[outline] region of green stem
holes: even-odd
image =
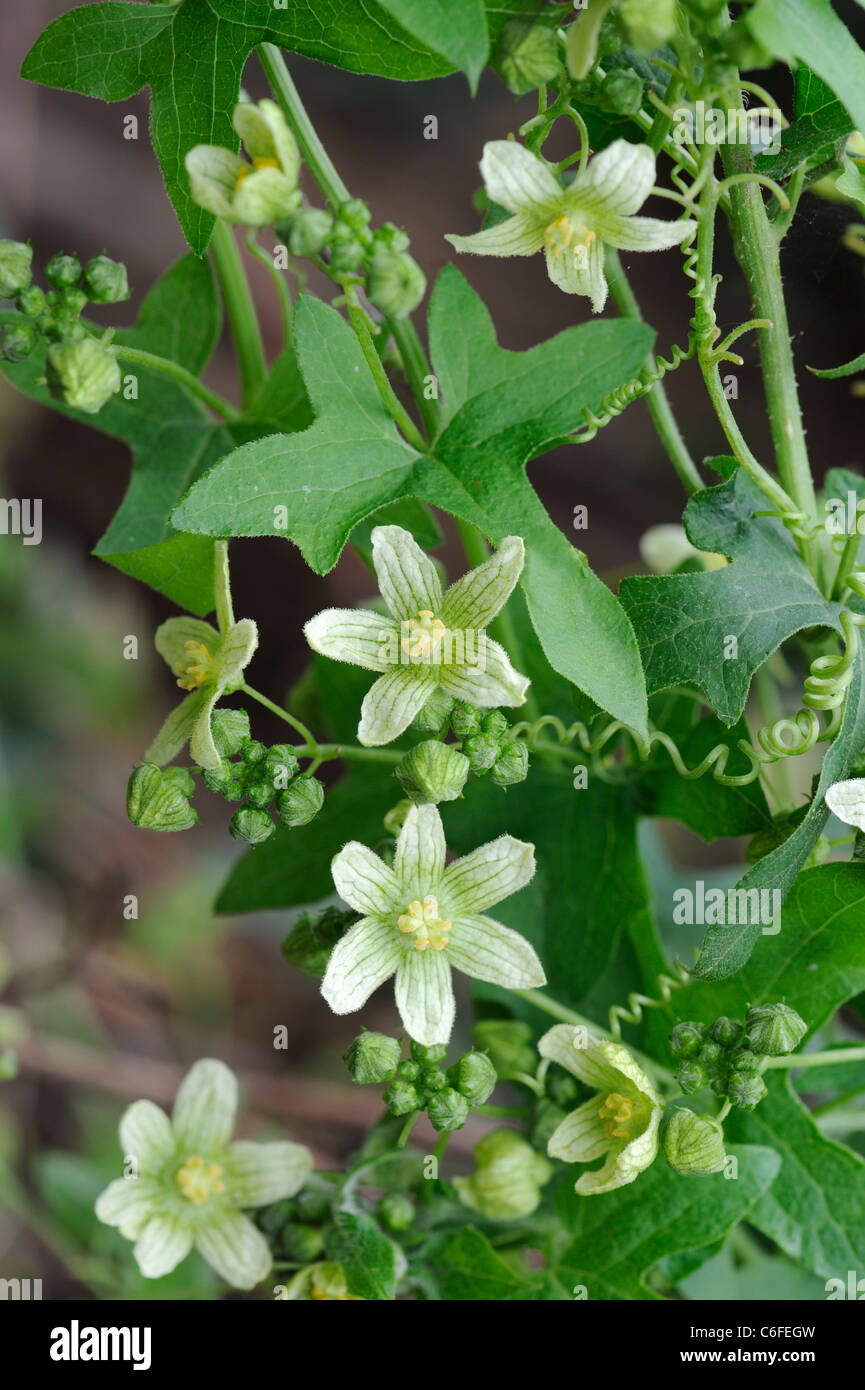
[[[420,1110],[415,1110],[408,1115],[397,1139],[396,1148],[400,1149],[404,1148],[407,1142],[413,1128],[422,1113]]]
[[[211,243],[211,250],[234,340],[242,382],[244,406],[248,405],[264,383],[267,373],[259,326],[234,233],[228,224],[217,218]]]
[[[300,721],[283,708],[244,682],[240,688],[245,694],[281,718],[293,728],[305,740],[307,756],[319,758],[321,750],[311,731]]]
[[[413,323],[409,318],[397,319],[387,318],[387,323],[401,356],[411,390],[422,419],[428,439],[433,439],[438,432],[440,421],[440,411],[438,399],[429,399],[425,394],[426,379],[431,373],[423,348]]]
[[[843,548],[830,595],[831,599],[837,601],[841,600],[847,586],[847,578],[856,564],[861,538],[857,531],[848,537]]]
[[[293,308],[291,296],[283,274],[276,266],[271,255],[257,242],[255,229],[250,229],[247,234],[246,245],[251,255],[267,269],[276,288],[280,303],[283,328],[283,340],[285,347],[291,342],[292,332]]]
[[[799,1054],[793,1054],[765,1058],[761,1070],[810,1068],[850,1062],[865,1061],[865,1045]]]
[[[689,495],[701,490],[704,484],[677,424],[663,383],[658,381],[644,398],[657,433],[668,454],[678,476]],[[606,276],[612,298],[623,318],[644,322],[638,303],[626,276],[617,249],[606,247]],[[651,352],[646,358],[646,366],[651,371],[655,371],[655,358]]]
[[[358,302],[356,286],[346,287],[345,301],[350,323],[356,335],[365,359],[375,382],[383,403],[388,412],[409,443],[418,451],[425,452],[426,444],[421,434],[394,392],[370,334],[365,315]]]
[[[319,744],[317,756],[319,761],[329,761],[339,759],[362,762],[374,762],[392,765],[398,764],[404,756],[402,752],[388,748],[366,747],[358,745],[334,744]]]
[[[142,366],[174,380],[182,385],[223,419],[230,420],[238,418],[239,412],[228,402],[207,387],[199,378],[176,362],[141,349],[114,344],[114,351],[118,359]]]
[[[440,1135],[434,1147],[432,1156],[436,1159],[437,1162],[441,1160],[451,1137],[452,1131],[443,1131]]]
[[[266,76],[296,136],[303,158],[315,180],[334,210],[349,199],[349,192],[339,175],[311,122],[288,70],[280,50],[275,44],[265,42],[257,46],[257,52]]]

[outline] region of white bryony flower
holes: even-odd
[[[480,166],[488,197],[513,216],[470,237],[450,234],[447,238],[458,251],[497,256],[529,256],[544,248],[550,278],[565,292],[589,296],[595,313],[603,310],[608,291],[604,270],[604,244],[631,252],[667,249],[682,242],[696,225],[690,220],[667,221],[634,215],[646,200],[655,184],[655,155],[650,147],[618,139],[589,161],[587,167],[564,187],[549,164],[513,140],[487,142]]]
[[[218,767],[222,760],[212,737],[211,718],[220,698],[237,690],[243,683],[243,673],[258,645],[258,625],[251,619],[234,620],[229,581],[227,544],[217,541],[215,548],[215,601],[218,629],[203,620],[187,616],[169,619],[160,625],[155,636],[155,647],[176,675],[179,688],[190,692],[168,717],[145,754],[145,761],[161,766],[171,761],[188,741],[191,755],[197,764],[206,769]]]
[[[96,1215],[105,1224],[118,1227],[123,1237],[136,1242],[133,1253],[143,1276],[156,1279],[169,1273],[196,1247],[205,1259],[233,1288],[250,1289],[263,1280],[272,1266],[271,1250],[264,1236],[240,1209],[262,1207],[299,1192],[314,1166],[308,1149],[292,1142],[230,1142],[237,1110],[237,1080],[227,1066],[213,1058],[198,1061],[184,1078],[177,1093],[171,1119],[153,1102],[139,1099],[124,1112],[119,1131],[124,1161],[135,1173],[113,1181],[96,1201]]]
[[[445,867],[446,849],[442,820],[435,805],[412,806],[398,836],[393,869],[360,842],[352,841],[333,859],[332,874],[339,897],[363,916],[335,946],[322,982],[322,995],[336,1014],[358,1011],[377,987],[396,974],[396,1003],[407,1033],[425,1047],[449,1041],[455,1008],[451,977],[451,965],[476,979],[515,989],[535,988],[545,983],[545,974],[535,951],[526,938],[482,913],[529,883],[535,871],[533,846],[505,834]]]
[[[319,1262],[303,1269],[296,1274],[287,1285],[283,1286],[277,1296],[280,1301],[366,1301],[360,1296],[349,1293],[344,1270],[340,1264],[331,1262]]]
[[[372,532],[373,564],[389,617],[370,610],[326,609],[308,622],[303,630],[311,648],[328,657],[384,674],[374,683],[363,701],[357,739],[366,746],[384,745],[400,736],[437,688],[481,708],[518,706],[523,703],[530,680],[514,670],[504,649],[486,635],[485,628],[505,605],[522,571],[525,555],[523,540],[507,536],[493,556],[443,592],[434,562],[402,527],[378,526]]]
[[[286,215],[301,204],[298,182],[301,161],[297,142],[276,102],[266,99],[256,104],[246,100],[238,103],[233,114],[233,126],[252,162],[248,162],[232,151],[220,146],[198,145],[189,151],[185,160],[193,200],[208,211],[231,222],[252,227],[262,227]]]
[[[842,822],[860,831],[865,831],[865,779],[857,778],[835,783],[826,791],[824,799],[831,812]]]
[[[705,570],[710,571],[725,567],[728,562],[723,555],[697,550],[688,539],[683,526],[672,523],[662,523],[650,527],[642,536],[639,543],[640,554],[646,566],[656,574],[665,575],[673,573],[687,560],[697,560]]]
[[[537,1043],[542,1056],[556,1062],[599,1093],[569,1114],[555,1130],[548,1143],[548,1154],[569,1163],[590,1162],[607,1154],[606,1162],[598,1169],[584,1173],[576,1183],[575,1191],[583,1196],[604,1193],[633,1182],[654,1161],[658,1151],[661,1102],[650,1079],[623,1045],[591,1035],[583,1028],[564,1024],[553,1026]]]

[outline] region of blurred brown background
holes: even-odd
[[[30,1031],[18,1044],[24,1074],[0,1091],[0,1158],[19,1158],[28,1181],[6,1195],[19,1219],[0,1219],[0,1274],[45,1275],[46,1297],[85,1296],[99,1285],[80,1276],[68,1214],[55,1229],[57,1210],[89,1195],[99,1169],[119,1162],[114,1127],[122,1102],[142,1094],[169,1104],[181,1072],[199,1055],[221,1055],[248,1079],[248,1132],[265,1133],[274,1125],[311,1145],[323,1166],[341,1162],[377,1109],[375,1096],[346,1086],[339,1056],[353,1029],[321,1006],[316,983],[277,961],[286,917],[214,920],[209,905],[236,847],[225,835],[225,806],[205,803],[202,828],[190,836],[156,836],[129,826],[123,813],[127,775],[175,696],[170,677],[150,653],[155,625],[173,610],[157,596],[88,556],[126,489],[128,458],[123,445],[30,405],[0,389],[0,491],[44,500],[44,541],[37,548],[0,536],[0,848],[6,1009],[24,1012]],[[71,7],[62,0],[34,0],[0,8],[0,235],[32,240],[36,267],[60,249],[87,258],[102,250],[127,263],[133,299],[104,313],[106,322],[131,323],[147,288],[185,248],[147,138],[148,93],[111,106],[21,82],[19,63],[45,25]],[[291,58],[290,66],[325,144],[354,193],[370,201],[374,219],[404,224],[430,281],[452,256],[443,234],[476,228],[477,164],[485,139],[505,136],[532,113],[488,73],[474,102],[462,77],[417,84],[387,83]],[[852,398],[848,382],[818,382],[803,365],[833,366],[861,352],[865,296],[862,263],[840,244],[853,212],[807,196],[783,251],[791,320],[815,467],[862,466],[863,401]],[[597,572],[621,572],[638,566],[637,540],[650,524],[679,519],[684,496],[640,403],[586,447],[560,450],[532,466],[533,480],[554,518],[567,531],[575,504],[588,504],[590,526],[579,538]],[[237,610],[255,615],[263,634],[253,680],[276,698],[301,674],[305,659],[301,625],[318,608],[369,594],[370,577],[350,554],[325,581],[311,573],[290,543],[236,542],[232,548]],[[566,298],[549,283],[540,257],[524,262],[461,258],[460,267],[488,302],[504,346],[520,350],[588,315],[586,301]],[[657,328],[660,351],[685,340],[689,308],[677,254],[624,257],[646,319]],[[695,458],[720,451],[723,444],[692,363],[668,381],[670,394]],[[754,340],[745,338],[736,417],[756,452],[768,462],[767,432]],[[721,327],[725,330],[749,315],[743,289],[722,237]],[[250,272],[269,350],[276,351],[280,312],[266,274],[252,262]],[[218,391],[237,396],[233,352],[223,342],[208,374]],[[395,1016],[387,992],[363,1015],[367,1026],[392,1027]],[[121,659],[125,634],[139,636],[141,660]],[[254,58],[245,81],[254,97],[265,93]],[[464,1154],[479,1134],[476,1120],[454,1142]],[[139,116],[139,141],[123,139],[123,117]],[[123,899],[133,893],[139,900],[139,920],[124,920]],[[288,1053],[273,1050],[273,1028],[288,1027]],[[422,138],[427,114],[439,117],[439,140]],[[0,1014],[7,1041],[23,1014]],[[274,740],[280,731],[262,718],[256,730]],[[780,80],[775,93],[788,111],[790,93]]]

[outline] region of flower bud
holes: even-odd
[[[281,949],[283,954],[289,962],[314,978],[323,978],[333,947],[358,919],[355,913],[332,906],[317,914],[304,913],[297,920],[284,940]]]
[[[27,244],[9,240],[0,240],[0,300],[10,299],[29,285],[31,277],[32,248]]]
[[[793,1052],[807,1033],[807,1025],[797,1012],[784,1003],[754,1007],[747,1012],[745,1025],[748,1041],[753,1050],[761,1055],[778,1056]]]
[[[399,1063],[397,1070],[399,1076],[404,1080],[413,1082],[417,1080],[421,1070],[419,1064],[411,1060],[407,1059]]]
[[[509,728],[509,724],[507,718],[500,709],[493,709],[484,714],[481,720],[481,733],[501,743]]]
[[[52,286],[59,290],[71,288],[78,285],[82,272],[81,264],[77,257],[58,253],[48,262],[45,268],[45,277]]]
[[[485,1019],[475,1023],[471,1033],[475,1046],[488,1055],[497,1074],[502,1075],[520,1072],[534,1075],[538,1064],[538,1056],[532,1041],[532,1030],[529,1024],[519,1020]]]
[[[263,762],[267,754],[267,747],[261,742],[246,736],[241,742],[240,751],[243,763],[251,767]]]
[[[408,316],[417,308],[423,298],[426,288],[426,275],[407,251],[394,252],[384,247],[374,249],[366,264],[366,287],[369,300],[388,317],[400,319]]]
[[[288,225],[287,242],[289,250],[294,257],[303,258],[319,255],[327,245],[333,230],[333,218],[326,210],[317,208],[305,208],[297,211]]]
[[[729,1061],[732,1071],[750,1074],[756,1073],[759,1066],[759,1058],[749,1047],[743,1047],[731,1053]]]
[[[274,833],[275,825],[271,817],[266,811],[252,807],[244,807],[236,812],[229,823],[229,832],[234,839],[242,840],[254,845],[265,841]]]
[[[739,1108],[750,1111],[767,1095],[767,1088],[761,1075],[741,1072],[735,1072],[730,1076],[726,1091],[727,1096],[731,1103]]]
[[[412,722],[412,727],[424,733],[437,734],[442,730],[449,718],[454,704],[453,698],[439,687],[423,706]]]
[[[324,785],[313,777],[305,774],[296,778],[286,790],[279,792],[276,798],[277,811],[281,822],[285,825],[296,827],[306,825],[317,815],[322,806],[324,798]]]
[[[707,1083],[707,1074],[705,1069],[696,1059],[684,1063],[676,1074],[676,1080],[682,1091],[688,1095],[695,1094],[704,1088]]]
[[[540,1205],[541,1188],[552,1176],[552,1165],[512,1129],[497,1129],[484,1136],[475,1147],[476,1172],[470,1177],[453,1179],[460,1202],[489,1220],[515,1220],[529,1216]]]
[[[305,1222],[321,1223],[330,1215],[331,1205],[325,1192],[313,1187],[303,1188],[295,1200],[298,1215]]]
[[[404,1194],[397,1192],[392,1192],[385,1195],[377,1205],[377,1214],[382,1225],[387,1230],[396,1233],[407,1230],[412,1226],[416,1215],[414,1204]]]
[[[465,1097],[453,1088],[448,1087],[435,1094],[428,1104],[428,1116],[431,1124],[438,1132],[449,1132],[459,1129],[464,1125],[469,1113],[469,1104]]]
[[[438,1063],[445,1058],[447,1050],[445,1044],[423,1045],[411,1039],[410,1046],[411,1057],[417,1062],[423,1064]]]
[[[356,270],[364,259],[365,247],[352,230],[344,224],[336,223],[330,239],[331,267],[338,274],[348,274]]]
[[[51,394],[71,408],[90,414],[96,414],[121,386],[121,374],[113,351],[93,338],[84,337],[76,341],[53,343],[48,349],[46,357],[46,377]]]
[[[695,1057],[699,1052],[705,1036],[705,1028],[703,1024],[689,1021],[684,1021],[677,1024],[670,1035],[669,1041],[672,1052],[677,1056],[685,1060]]]
[[[382,1100],[394,1116],[401,1117],[420,1109],[422,1105],[422,1099],[416,1088],[409,1082],[397,1078],[383,1094]]]
[[[429,740],[409,750],[395,770],[395,774],[408,798],[416,805],[429,804],[455,800],[461,795],[469,773],[469,760],[452,745],[446,745],[435,740]]]
[[[463,740],[462,745],[463,754],[467,758],[471,771],[476,774],[480,774],[489,770],[498,758],[500,750],[498,741],[488,735],[482,734],[477,734]]]
[[[412,802],[407,799],[402,799],[386,813],[383,819],[383,825],[389,836],[396,838],[399,833],[412,806]],[[392,849],[394,845],[392,840]]]
[[[125,265],[104,255],[98,255],[90,260],[84,273],[84,289],[90,301],[96,303],[114,303],[129,299],[130,292]]]
[[[362,233],[371,221],[371,212],[369,206],[362,200],[356,197],[348,199],[340,205],[337,214],[339,221],[357,233]]]
[[[723,1048],[728,1049],[736,1046],[742,1036],[743,1030],[742,1024],[736,1020],[726,1016],[720,1016],[713,1024],[710,1031],[711,1039]]]
[[[418,1083],[419,1087],[427,1098],[441,1090],[447,1085],[448,1079],[438,1067],[431,1065],[424,1067],[421,1071]]]
[[[448,1071],[447,1077],[453,1087],[473,1106],[484,1104],[497,1085],[497,1074],[491,1061],[484,1053],[472,1051],[463,1055]]]
[[[642,106],[643,94],[643,82],[639,75],[631,69],[614,69],[606,74],[601,84],[598,96],[598,103],[602,110],[610,114],[624,116],[632,116],[637,114]]]
[[[501,750],[493,765],[490,776],[493,783],[500,787],[507,787],[524,781],[528,773],[529,763],[529,751],[525,742],[516,740],[507,740],[501,746]]]
[[[363,1031],[351,1044],[343,1055],[343,1059],[354,1082],[358,1084],[380,1084],[393,1080],[401,1054],[401,1044],[397,1039],[378,1032]]]
[[[293,746],[286,744],[278,744],[268,748],[264,763],[264,771],[271,780],[272,784],[276,790],[286,789],[289,783],[298,771],[298,762],[296,751]]]
[[[722,1170],[726,1158],[723,1127],[716,1119],[707,1115],[697,1114],[687,1109],[678,1109],[672,1115],[666,1127],[663,1142],[664,1152],[668,1162],[675,1172],[687,1176],[708,1176]]]
[[[26,321],[0,325],[0,357],[12,364],[24,360],[33,351],[37,341],[37,333],[32,324]]]
[[[626,30],[629,43],[642,52],[650,52],[664,44],[676,34],[677,29],[675,0],[619,0],[618,15]]]
[[[497,68],[510,91],[516,96],[521,96],[552,83],[559,74],[558,44],[555,30],[542,24],[532,25],[521,20],[511,20],[503,29],[496,56]]]
[[[188,803],[195,788],[194,778],[185,769],[175,768],[161,769],[154,764],[145,762],[134,769],[130,778],[127,791],[127,813],[130,821],[141,828],[169,832],[184,830],[197,823],[198,816]]]
[[[458,700],[454,703],[451,715],[451,726],[456,737],[462,740],[478,734],[481,727],[481,714],[477,708],[466,702]]]
[[[315,1226],[302,1223],[288,1222],[280,1229],[279,1238],[282,1251],[289,1260],[304,1264],[315,1261],[324,1249],[324,1238],[321,1231]]]
[[[248,804],[254,808],[263,810],[267,808],[274,796],[273,784],[268,780],[264,779],[249,784],[246,790]]]
[[[384,222],[373,234],[373,244],[376,249],[382,247],[393,252],[401,252],[408,249],[410,242],[406,232],[391,222]]]
[[[16,304],[19,310],[29,318],[37,318],[45,312],[46,306],[46,300],[43,292],[37,285],[31,285],[20,290],[16,297]]]
[[[217,767],[205,770],[202,775],[202,780],[209,789],[218,794],[223,794],[230,785],[234,774],[234,770],[229,762],[223,762]]]
[[[698,1054],[699,1060],[708,1067],[712,1067],[721,1059],[724,1050],[720,1044],[712,1039],[707,1039],[702,1045]]]
[[[220,708],[215,711],[211,720],[211,731],[214,742],[220,755],[225,758],[232,757],[238,753],[244,740],[250,737],[249,715],[244,709]]]

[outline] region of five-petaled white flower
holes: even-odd
[[[220,146],[198,145],[189,151],[185,160],[192,198],[203,208],[229,221],[252,227],[262,227],[292,211],[302,202],[298,184],[300,154],[296,140],[276,102],[266,99],[256,104],[246,100],[238,103],[233,112],[233,126],[252,162],[246,161],[229,149]]]
[[[176,675],[179,687],[190,692],[167,718],[145,755],[145,760],[161,766],[171,761],[189,740],[191,756],[200,767],[216,768],[222,762],[211,733],[212,714],[220,698],[237,690],[243,683],[243,672],[258,644],[258,627],[252,619],[234,620],[229,581],[227,544],[217,541],[215,548],[215,599],[218,629],[203,620],[187,616],[169,619],[162,623],[155,635],[156,649]]]
[[[549,164],[513,140],[487,142],[480,167],[489,198],[513,216],[470,237],[450,234],[447,238],[458,251],[497,256],[528,256],[544,248],[550,278],[565,292],[589,296],[595,313],[603,309],[608,293],[604,270],[604,245],[632,251],[664,250],[682,242],[696,224],[690,220],[667,221],[634,215],[649,196],[655,181],[655,156],[649,145],[634,145],[619,138],[588,162],[587,167],[564,187]]]
[[[584,1083],[600,1093],[569,1114],[555,1130],[548,1143],[548,1154],[569,1163],[590,1162],[607,1154],[606,1162],[598,1169],[584,1173],[576,1183],[576,1192],[585,1195],[604,1193],[633,1182],[643,1170],[650,1166],[657,1154],[661,1104],[653,1084],[624,1045],[588,1034],[585,1028],[562,1024],[553,1026],[538,1042],[541,1055],[558,1063]]]
[[[332,872],[338,894],[363,916],[334,947],[322,984],[322,995],[336,1014],[358,1011],[376,988],[395,973],[397,1007],[409,1036],[425,1046],[448,1042],[455,1013],[450,966],[474,978],[514,989],[533,988],[545,984],[544,971],[533,947],[522,935],[481,914],[531,881],[535,868],[533,847],[506,834],[445,867],[446,847],[441,817],[435,806],[426,805],[410,809],[398,837],[393,869],[360,842],[351,842],[333,859]]]
[[[389,617],[370,610],[327,609],[308,622],[303,630],[312,649],[326,656],[384,674],[372,685],[363,702],[357,738],[363,745],[384,745],[401,735],[438,686],[456,698],[483,708],[522,705],[529,680],[514,670],[504,649],[486,635],[485,628],[504,606],[518,580],[526,556],[521,538],[506,537],[493,556],[443,592],[435,565],[407,531],[397,526],[379,526],[372,531],[373,563]]]
[[[270,1247],[261,1232],[239,1209],[261,1207],[296,1194],[312,1170],[312,1156],[304,1146],[289,1142],[230,1142],[237,1109],[237,1080],[227,1066],[215,1059],[197,1061],[184,1078],[177,1093],[171,1119],[150,1100],[138,1100],[127,1109],[120,1122],[120,1139],[125,1163],[135,1174],[114,1180],[96,1201],[96,1215],[106,1224],[118,1227],[123,1236],[136,1242],[133,1253],[143,1276],[156,1279],[172,1271],[195,1245],[208,1263],[233,1287],[249,1290],[266,1277],[272,1262]]]

